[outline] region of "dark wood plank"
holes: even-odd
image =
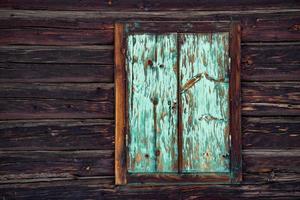
[[[243,102],[242,106],[243,114],[257,116],[262,115],[260,116],[282,115],[286,116],[291,115],[300,115],[300,96],[299,92],[300,86],[300,82],[244,82],[242,85],[242,102]]]
[[[0,85],[0,98],[13,98],[17,99],[18,98],[23,99],[21,98],[32,99],[53,99],[74,100],[99,101],[113,101],[114,97],[114,83],[75,83],[77,84],[69,83],[58,83],[60,84],[52,83],[7,83]]]
[[[252,185],[230,186],[202,186],[188,187],[182,190],[182,198],[189,200],[195,199],[199,199],[216,200],[214,199],[231,200],[249,199],[253,200],[257,199],[264,200],[279,200],[298,199],[300,194],[299,193],[299,188],[298,183],[289,183],[285,184],[278,183],[259,185]]]
[[[114,122],[110,120],[94,119],[84,119],[82,120],[29,120],[7,121],[0,121],[0,150],[114,150]]]
[[[0,46],[0,62],[4,62],[31,63],[71,63],[78,64],[76,63],[97,64],[113,64],[113,46],[78,46],[74,47],[70,46],[66,47],[42,46]]]
[[[210,200],[221,199],[270,199],[277,199],[298,199],[299,195],[299,182],[285,183],[274,183],[253,185],[253,184],[237,186],[233,185],[223,186],[225,185],[213,185],[197,186],[193,185],[179,186],[173,186],[169,185],[165,186],[142,186],[124,186],[120,188],[115,188],[113,185],[113,178],[107,177],[100,177],[98,178],[79,180],[67,180],[49,181],[34,183],[30,183],[4,184],[0,185],[1,197],[5,199],[31,199],[35,200],[44,199],[64,199],[68,200],[79,199],[139,199],[197,199],[197,198]]]
[[[242,181],[242,161],[241,148],[242,150],[241,141],[241,82],[240,78],[241,70],[241,26],[237,23],[233,23],[231,27],[230,38],[230,43],[229,54],[231,59],[230,76],[229,90],[230,112],[230,130],[231,144],[230,149],[231,147],[230,160],[230,169],[232,178],[231,183],[238,183]]]
[[[224,21],[241,20],[241,23],[247,25],[257,20],[268,19],[280,20],[291,19],[299,17],[299,9],[295,8],[293,9],[285,9],[275,10],[271,9],[251,10],[246,9],[233,11],[234,10],[214,11],[210,10],[200,11],[194,10],[193,12],[189,11],[183,11],[179,12],[175,10],[151,11],[153,12],[143,11],[138,12],[134,11],[109,11],[107,10],[99,12],[99,10],[93,11],[88,11],[84,10],[80,11],[63,11],[37,10],[12,10],[2,9],[0,13],[0,28],[9,28],[32,27],[65,28],[88,29],[103,29],[112,28],[115,21],[119,21],[128,20],[134,22],[138,20],[149,21],[157,20],[170,21],[176,21],[180,20],[185,21]]]
[[[115,116],[113,112],[114,108],[113,102],[109,101],[100,101],[78,100],[52,99],[0,99],[0,119],[38,119],[77,118],[106,118],[111,119]]]
[[[23,151],[18,151],[0,152],[0,180],[22,179],[41,178],[64,178],[90,176],[113,175],[114,169],[113,151],[107,150],[97,151],[37,151],[33,152]]]
[[[263,64],[255,63],[247,64],[246,63],[242,64],[242,71],[241,75],[242,81],[299,81],[300,73],[300,69],[299,64],[290,64],[290,63],[283,60],[282,62],[275,64]]]
[[[101,18],[102,14],[98,12],[94,11],[63,11],[65,12],[57,11],[51,11],[41,10],[37,11],[29,10],[1,10],[0,17],[0,29],[22,29],[20,28],[28,29],[41,29],[39,28],[45,29],[49,28],[54,30],[59,29],[66,30],[102,30],[104,31],[113,30],[114,28],[113,20],[105,19]]]
[[[255,173],[248,172],[244,172],[243,175],[243,183],[248,184],[255,184],[278,183],[299,183],[300,181],[300,173],[291,172],[287,171],[285,172],[281,172],[277,170],[272,171],[259,173],[253,172]]]
[[[298,53],[300,50],[300,45],[296,44],[288,44],[290,43],[282,44],[273,44],[263,45],[259,44],[253,45],[242,45],[242,65],[243,71],[242,76],[243,80],[290,80],[299,80],[299,71],[298,67],[300,63],[300,54]]]
[[[248,42],[261,41],[265,42],[278,41],[299,41],[300,37],[300,31],[299,22],[300,18],[298,14],[293,16],[289,15],[276,15],[270,16],[267,15],[263,16],[249,17],[241,18],[243,30],[242,31],[242,40]]]
[[[166,0],[154,0],[150,1],[144,0],[119,1],[103,0],[90,0],[87,2],[83,2],[79,0],[52,1],[48,0],[37,0],[33,3],[28,0],[8,0],[6,1],[1,1],[0,8],[20,9],[35,10],[129,10],[140,11],[144,10],[148,11],[159,10],[224,10],[267,9],[299,8],[300,6],[298,1],[294,0],[288,0],[284,1],[276,0],[263,0],[259,1],[251,0],[245,0],[241,2],[234,0],[227,1],[225,0],[217,0],[212,2],[205,0],[193,0],[189,1],[173,0],[174,1]]]
[[[244,149],[264,148],[268,149],[277,148],[275,149],[300,148],[300,118],[298,117],[271,118],[269,117],[258,118],[250,117],[243,117],[242,120],[243,139],[242,140]]]
[[[299,167],[300,163],[300,153],[299,149],[295,150],[277,150],[273,149],[269,150],[261,150],[255,149],[257,150],[244,150],[243,153],[243,168],[245,172],[270,172],[275,171],[286,172],[284,171],[299,173],[300,171]]]
[[[107,66],[91,64],[37,64],[15,63],[0,63],[0,82],[3,83],[26,83],[37,82],[41,83],[45,82],[49,83],[54,82],[56,83],[63,82],[81,83],[86,82],[101,82],[112,83],[114,74],[113,66],[107,65]]]
[[[1,29],[0,34],[0,45],[102,45],[111,45],[113,42],[113,29],[101,30],[87,30],[65,29],[43,28],[28,28],[24,29]]]
[[[114,192],[113,178],[107,177],[100,177],[96,179],[78,180],[75,179],[51,181],[47,181],[35,183],[4,184],[0,185],[0,194],[1,198],[6,199],[29,199],[33,200],[48,199],[64,199],[68,200],[81,199],[104,199],[104,194],[111,192]]]
[[[113,84],[55,84],[38,83],[24,84],[18,83],[20,84],[3,84],[0,86],[1,90],[0,95],[0,119],[22,119],[55,118],[112,118],[114,109],[113,104],[113,100],[114,96],[113,91]]]

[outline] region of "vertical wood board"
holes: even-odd
[[[134,35],[129,35],[127,39],[127,47],[126,68],[127,72],[128,124],[129,137],[128,146],[128,172],[133,173],[173,172],[177,172],[177,117],[178,113],[177,104],[177,34],[156,35],[152,34],[136,34]]]
[[[180,35],[179,51],[180,56],[179,60],[180,72],[180,92],[182,117],[183,163],[183,172],[229,172],[229,85],[228,68],[229,64],[228,47],[229,33],[222,33],[181,34]]]

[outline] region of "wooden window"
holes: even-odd
[[[241,181],[240,102],[240,29],[239,23],[227,22],[140,22],[136,23],[117,23],[115,27],[115,93],[116,107],[115,168],[116,184],[139,183],[237,183]]]

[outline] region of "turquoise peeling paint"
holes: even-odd
[[[178,172],[178,147],[177,140],[178,114],[182,114],[183,140],[183,173],[200,172],[229,172],[229,77],[228,70],[229,62],[228,47],[229,33],[185,34],[161,34],[161,35],[143,34],[129,35],[127,39],[127,47],[126,66],[127,76],[129,140],[128,147],[128,172],[135,173]],[[177,106],[178,102],[177,95],[178,91],[181,98],[182,113],[178,113]],[[179,64],[179,74],[177,74],[177,60]],[[177,87],[179,78],[180,92]],[[177,53],[177,44],[180,48]],[[179,44],[176,43],[179,36]]]
[[[211,34],[180,34],[180,56],[179,60],[180,70],[180,77],[182,108],[183,138],[183,172],[229,172],[229,143],[228,139],[229,135],[229,103],[228,56],[228,33],[215,33]],[[193,85],[187,83],[191,82],[192,78]],[[190,87],[184,88],[187,84]]]
[[[177,120],[178,112],[176,104],[177,98],[177,38],[176,34],[159,35],[145,34],[133,35],[128,36],[127,43],[128,48],[126,60],[127,76],[128,105],[129,123],[128,165],[128,171],[132,173],[172,172],[177,172],[177,133]]]

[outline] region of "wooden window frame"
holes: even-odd
[[[240,69],[240,54],[241,50],[240,45],[241,32],[239,22],[219,22],[215,21],[203,22],[150,22],[121,22],[115,24],[115,31],[114,44],[115,52],[114,56],[115,62],[115,185],[134,184],[158,184],[180,184],[184,183],[195,184],[207,184],[211,183],[230,184],[236,184],[242,181],[241,134],[241,126]],[[229,56],[231,60],[230,65],[229,95],[230,113],[230,120],[229,124],[230,130],[230,141],[231,145],[230,152],[230,173],[204,173],[180,174],[169,173],[139,174],[128,174],[126,158],[127,153],[126,144],[127,125],[126,84],[125,59],[126,49],[126,39],[128,34],[137,33],[169,33],[173,32],[182,33],[200,33],[223,32],[229,32]]]

